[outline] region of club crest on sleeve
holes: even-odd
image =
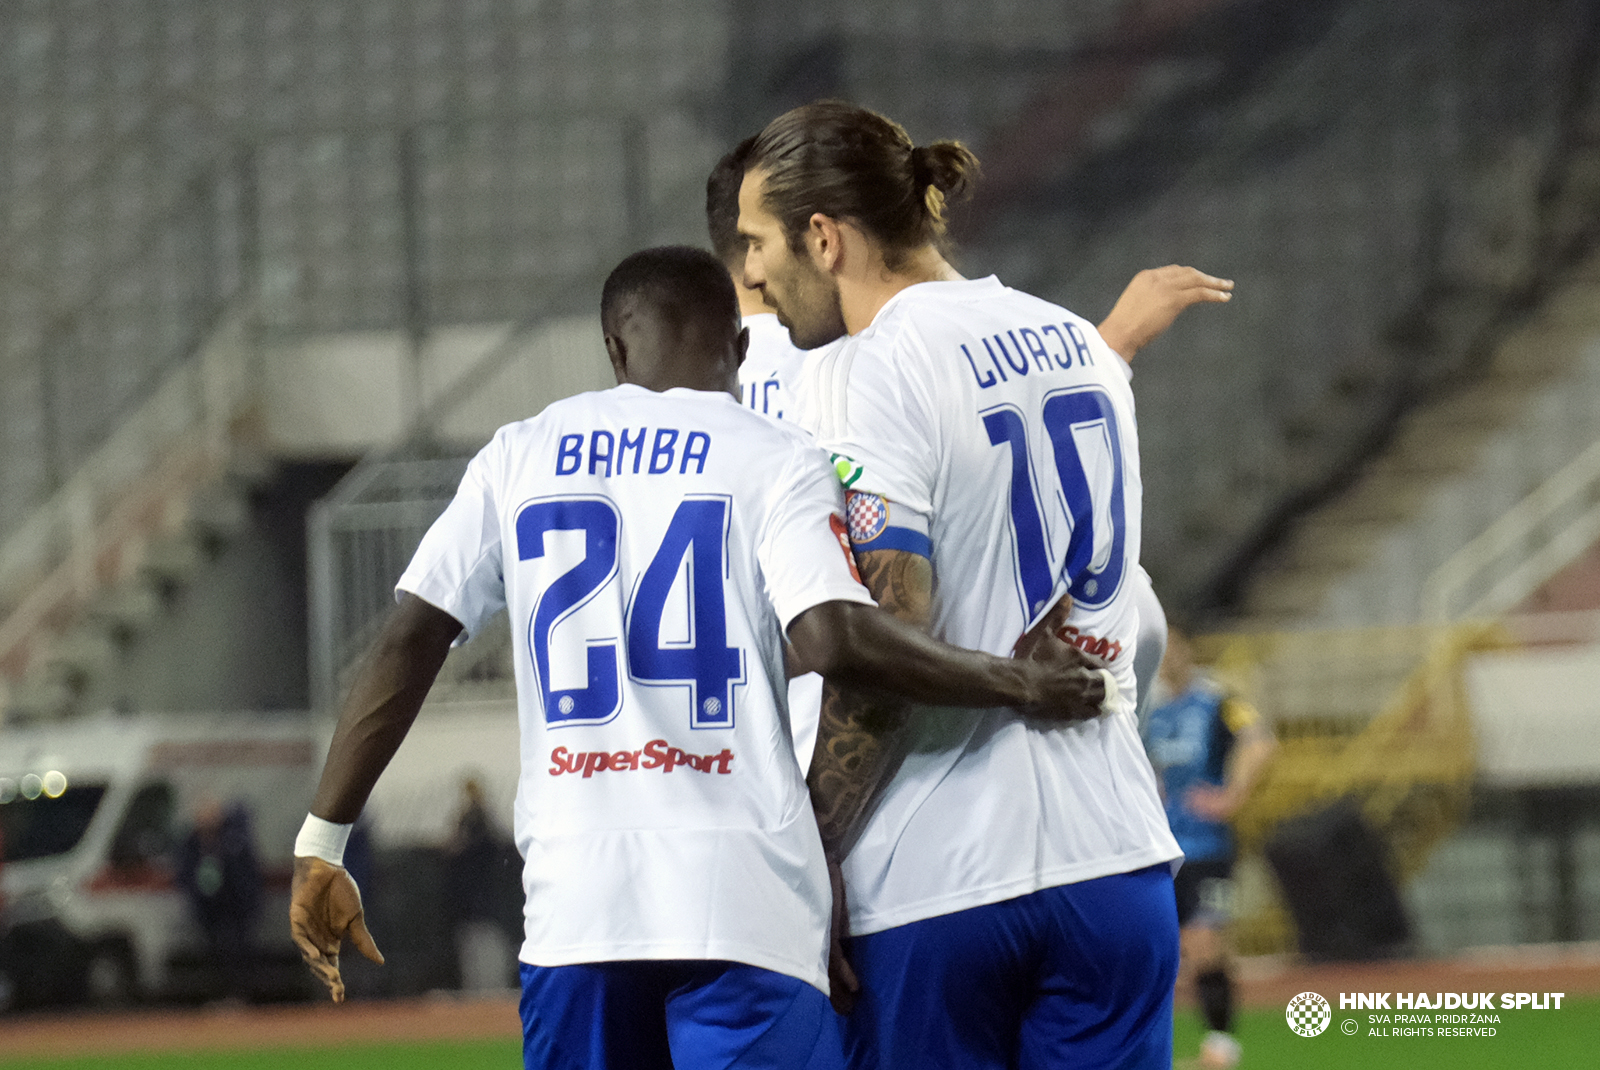
[[[847,514],[849,534],[852,542],[858,545],[875,539],[886,527],[888,512],[887,505],[883,498],[874,494],[853,492],[848,495]]]
[[[859,480],[864,471],[864,467],[853,459],[845,455],[837,453],[830,453],[830,462],[833,466],[837,476],[844,488],[849,489]]]

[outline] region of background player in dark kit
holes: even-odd
[[[1187,632],[1172,626],[1160,673],[1168,698],[1150,712],[1144,728],[1147,749],[1161,781],[1169,823],[1186,857],[1175,881],[1181,944],[1180,985],[1192,981],[1209,1032],[1203,1041],[1198,1064],[1208,1070],[1226,1070],[1237,1064],[1241,1053],[1237,1040],[1231,1035],[1234,1001],[1226,944],[1226,927],[1231,917],[1233,840],[1229,822],[1261,777],[1276,748],[1276,740],[1255,709],[1196,668]]]

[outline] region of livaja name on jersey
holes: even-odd
[[[1025,376],[1033,369],[1041,372],[1095,365],[1093,353],[1081,329],[1073,323],[1065,322],[1059,325],[1048,323],[1036,329],[1025,327],[981,338],[993,372],[985,368],[980,372],[980,363],[966,344],[961,344],[960,348],[980,389],[987,389],[1009,379],[1008,367],[1012,375]],[[1061,353],[1053,351],[1044,339],[1053,334],[1060,344]]]
[[[598,772],[652,770],[659,769],[666,774],[680,768],[689,768],[702,773],[729,774],[735,754],[728,747],[713,755],[697,755],[672,746],[664,739],[656,739],[637,750],[624,750],[613,752],[572,752],[562,745],[551,752],[549,775],[578,774],[587,779]]]

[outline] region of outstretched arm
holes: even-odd
[[[1231,300],[1234,281],[1211,276],[1191,267],[1169,265],[1161,268],[1146,269],[1136,274],[1120,296],[1111,312],[1098,328],[1103,339],[1125,360],[1131,362],[1137,352],[1167,330],[1184,310],[1197,303],[1225,303]]]
[[[342,709],[311,812],[313,818],[336,825],[353,824],[377,780],[406,735],[462,626],[457,620],[417,597],[407,593],[391,614],[363,664]],[[327,986],[335,1003],[343,1000],[344,987],[339,969],[339,949],[346,936],[368,958],[381,964],[382,957],[365,926],[359,890],[343,867],[297,849],[290,905],[290,932],[312,972]]]

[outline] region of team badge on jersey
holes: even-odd
[[[830,460],[840,481],[844,488],[849,489],[860,479],[864,471],[864,467],[848,456],[838,453],[830,453]]]
[[[886,528],[888,517],[888,505],[882,497],[871,493],[852,492],[848,497],[847,514],[849,533],[852,542],[858,545],[875,539]]]

